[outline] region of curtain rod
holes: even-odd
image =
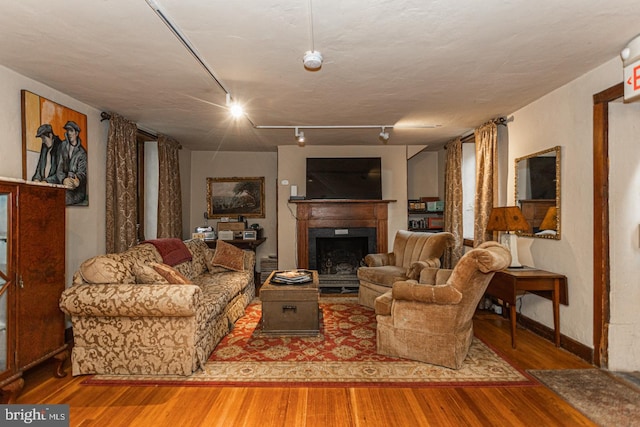
[[[490,120],[488,123],[492,123],[492,122],[499,126],[499,125],[506,126],[508,122],[513,120],[513,116],[509,118],[505,117],[501,117]],[[475,133],[474,131],[470,131],[470,133],[464,136],[461,136],[461,143],[470,143],[475,142]]]
[[[147,131],[141,129],[136,126],[137,130],[138,133],[142,134],[142,135],[151,139],[155,140],[159,139],[157,135]],[[106,120],[110,120],[111,116],[109,113],[105,112],[101,112],[101,122]]]

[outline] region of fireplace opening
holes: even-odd
[[[366,256],[367,245],[367,241],[366,237],[357,237],[353,238],[321,238],[317,239],[317,255],[316,263],[319,274],[326,275],[351,276],[356,274],[359,266],[363,265],[364,256]]]
[[[309,268],[318,271],[321,291],[326,293],[337,292],[357,292],[359,284],[357,277],[357,269],[364,265],[364,258],[367,254],[375,252],[376,232],[375,228],[360,228],[338,229],[315,228],[309,230]]]

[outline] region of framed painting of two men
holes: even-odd
[[[87,170],[88,164],[87,119],[85,115],[25,90],[22,90],[23,168],[23,179],[31,181],[62,185],[66,188],[66,205],[88,206],[87,180],[88,176]]]

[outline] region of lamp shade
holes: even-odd
[[[491,212],[487,227],[487,231],[528,231],[530,227],[522,212],[518,206],[508,206],[506,207],[494,207]]]
[[[542,221],[539,228],[541,230],[557,230],[557,207],[553,206],[548,209],[543,220]]]

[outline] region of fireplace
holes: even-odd
[[[387,207],[389,200],[350,200],[310,200],[290,201],[297,205],[297,247],[298,267],[318,270],[320,277],[320,287],[357,287],[358,283],[355,272],[362,262],[367,253],[387,252]]]
[[[309,254],[309,268],[318,271],[321,287],[358,287],[357,269],[364,264],[364,258],[367,254],[376,252],[376,229],[371,227],[365,228],[313,228],[308,230],[309,238],[308,246]]]

